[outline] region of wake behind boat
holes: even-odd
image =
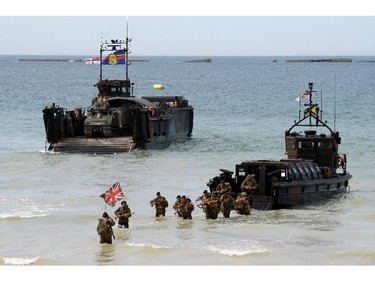
[[[129,50],[128,45],[131,40],[127,38],[124,40],[112,40],[101,44],[100,53],[100,75],[99,82],[95,85],[98,89],[98,96],[93,99],[91,105],[85,108],[75,108],[71,110],[67,110],[54,103],[43,110],[43,115],[46,134],[46,141],[49,145],[48,150],[56,152],[85,153],[110,153],[127,152],[137,148],[142,149],[162,148],[168,146],[171,142],[187,140],[192,136],[194,112],[193,108],[183,96],[148,96],[137,98],[133,95],[133,86],[128,77],[128,67],[129,63],[128,56]],[[103,65],[113,65],[116,64],[125,64],[126,76],[124,80],[111,80],[102,78]],[[112,52],[112,53],[103,59],[103,52]]]
[[[227,182],[231,185],[232,191],[236,196],[245,191],[253,209],[265,210],[301,206],[317,202],[326,199],[339,197],[347,192],[349,181],[352,177],[346,170],[347,159],[345,154],[339,154],[338,149],[341,139],[338,132],[331,129],[326,123],[321,120],[322,116],[318,104],[313,102],[312,95],[317,92],[313,90],[313,83],[309,83],[309,90],[302,94],[299,98],[309,97],[309,102],[304,105],[303,116],[291,127],[285,133],[285,143],[288,159],[278,160],[257,160],[245,161],[235,166],[235,172],[223,169],[220,175],[210,180],[207,184],[213,194],[217,193],[216,187],[223,182]],[[305,127],[321,129],[327,131],[318,134],[316,130],[306,130],[302,133],[294,131],[301,127]],[[249,177],[255,179],[255,183],[251,187],[247,184]],[[235,177],[231,178],[234,172]]]

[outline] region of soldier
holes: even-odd
[[[230,212],[235,209],[235,201],[233,197],[228,193],[224,193],[220,198],[220,210],[223,214],[225,218],[229,218],[230,216]]]
[[[250,205],[246,192],[242,192],[237,198],[235,201],[235,210],[236,210],[238,214],[245,215],[250,215],[251,206]]]
[[[100,92],[98,95],[92,98],[92,105],[94,105],[99,99],[100,98],[101,98]]]
[[[116,217],[114,218],[118,218],[118,227],[121,228],[123,227],[128,229],[129,227],[129,216],[130,218],[132,214],[130,209],[126,202],[127,201],[123,201],[122,200],[121,205],[114,213]]]
[[[194,210],[194,206],[190,198],[186,198],[185,201],[182,206],[181,211],[183,219],[192,219],[192,211]]]
[[[201,202],[200,204],[206,214],[206,219],[217,219],[218,215],[220,211],[220,206],[218,199],[215,194],[213,197],[207,199]]]
[[[112,226],[116,225],[115,224],[114,220],[110,217],[109,216],[107,212],[104,212],[102,216],[103,217],[97,220],[99,220],[97,228],[97,232],[99,236],[100,234],[100,244],[106,243],[108,244],[112,244],[112,236],[115,238],[113,233]]]
[[[178,195],[176,198],[176,200],[173,206],[173,209],[175,209],[175,214],[178,214],[179,217],[182,217],[182,213],[180,212],[181,202],[182,200],[181,195]]]
[[[196,202],[199,201],[203,202],[205,200],[211,198],[211,194],[206,190],[204,190],[203,193],[203,195],[199,196],[196,200]]]
[[[227,182],[222,182],[216,187],[216,191],[220,193],[231,193],[232,189],[229,183]]]
[[[168,202],[165,197],[161,196],[160,192],[157,192],[156,195],[157,197],[150,201],[151,207],[155,207],[156,211],[156,217],[163,216],[165,216],[165,210],[168,206]]]
[[[241,190],[244,192],[252,194],[257,188],[257,183],[255,179],[255,175],[253,174],[248,174],[245,179],[242,183],[241,186]]]

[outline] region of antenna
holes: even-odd
[[[100,72],[99,79],[101,82],[102,78],[102,62],[103,56],[102,58],[103,46],[103,31],[101,34],[101,39],[100,43],[101,41],[100,48]]]
[[[320,119],[323,120],[323,90],[321,90],[321,96],[320,94],[321,99],[320,104]]]

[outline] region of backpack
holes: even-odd
[[[106,235],[111,234],[110,227],[107,223],[106,220],[102,219],[100,219],[97,227],[97,231],[98,235]]]

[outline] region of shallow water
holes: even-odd
[[[67,108],[88,106],[96,91],[95,85],[98,77],[98,66],[75,63],[24,63],[17,61],[18,57],[2,56],[0,66],[1,79],[0,86],[0,115],[3,131],[0,137],[0,264],[5,265],[375,265],[375,185],[370,175],[374,144],[375,126],[371,118],[374,101],[375,64],[358,62],[375,58],[356,57],[352,63],[283,63],[287,58],[277,58],[280,63],[273,63],[271,57],[214,57],[212,63],[188,64],[183,57],[149,57],[149,63],[132,63],[129,77],[135,82],[135,96],[151,95],[153,84],[163,83],[165,90],[156,94],[183,95],[195,108],[193,137],[190,141],[174,144],[164,150],[148,151],[135,151],[129,154],[103,155],[78,155],[56,154],[45,152],[45,139],[42,115],[42,109],[53,102]],[[169,207],[165,218],[156,218],[149,202],[159,190],[172,207],[177,194],[189,196],[194,201],[206,187],[207,181],[219,173],[219,168],[234,169],[235,165],[245,160],[285,158],[283,134],[298,117],[299,103],[294,100],[302,91],[306,90],[309,82],[314,82],[316,91],[323,91],[325,119],[332,125],[334,121],[334,100],[337,107],[335,125],[342,138],[340,152],[348,154],[348,170],[353,176],[348,194],[336,201],[292,210],[260,211],[253,210],[251,216],[245,217],[232,213],[228,220],[220,215],[216,221],[206,220],[201,209],[195,208],[192,221],[184,221],[174,215],[173,209]],[[116,181],[120,182],[131,210],[136,213],[130,218],[130,230],[114,229],[116,238],[112,245],[100,245],[96,230],[97,220],[105,209],[112,215],[115,209],[105,205],[100,195]],[[114,67],[108,70],[110,75],[122,74],[122,69]]]

